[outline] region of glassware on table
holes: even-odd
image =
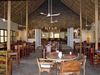
[[[72,52],[70,50],[69,55],[72,55]]]
[[[59,50],[56,50],[57,53],[59,53]]]
[[[59,52],[58,55],[58,56],[61,60],[62,56],[62,52]]]

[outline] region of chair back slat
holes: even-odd
[[[39,75],[40,75],[41,72],[46,71],[50,74],[52,66],[53,66],[53,61],[49,59],[41,58],[37,58],[37,61],[39,69]]]
[[[72,73],[70,74],[76,73],[78,75],[80,74],[81,66],[80,62],[75,60],[71,61],[63,62],[61,64],[60,71],[60,75],[63,75],[65,73],[69,73],[67,74]]]

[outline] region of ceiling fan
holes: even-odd
[[[55,23],[59,21],[57,20],[53,20],[55,21],[51,20],[50,23]]]
[[[59,16],[60,14],[61,13],[53,14],[52,14],[48,12],[48,14],[46,14],[42,12],[40,12],[41,15],[45,15],[46,17],[55,16]]]
[[[41,15],[45,15],[47,17],[55,16],[59,16],[60,14],[61,13],[53,14],[52,13],[52,0],[48,0],[48,13],[46,14],[42,12],[40,12]]]
[[[18,27],[23,27],[23,28],[27,26],[22,25],[18,25]]]

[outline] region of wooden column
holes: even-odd
[[[11,1],[10,0],[8,1],[8,5],[7,8],[8,6],[7,17],[8,21],[7,22],[7,30],[8,32],[7,37],[8,35],[7,40],[7,51],[10,51],[10,34],[11,22]],[[6,61],[6,75],[10,75],[8,73],[8,55],[7,53],[6,59],[7,63]]]
[[[26,42],[28,38],[28,0],[26,2]]]
[[[82,52],[82,0],[80,0],[80,55]]]
[[[10,34],[11,22],[11,1],[8,1],[8,7],[7,18],[8,18],[7,25],[8,36],[7,41],[7,50],[10,51]]]
[[[98,50],[98,0],[95,0],[95,50]]]

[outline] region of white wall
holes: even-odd
[[[7,22],[3,22],[1,18],[0,19],[0,29],[7,29]],[[13,22],[11,22],[11,30],[15,30],[14,31],[18,30],[18,24]]]
[[[26,30],[18,30],[17,33],[18,31],[17,40],[24,40],[25,42],[26,38]]]
[[[94,34],[94,30],[92,29],[89,30],[85,29],[83,30],[82,31],[82,43],[83,41],[94,42],[95,41],[94,37],[95,35]],[[80,42],[80,36],[79,38],[73,40],[76,42]]]
[[[4,22],[1,17],[0,19],[0,29],[6,29],[7,31],[7,21]],[[13,22],[11,22],[11,30],[16,31],[18,30],[18,24]],[[17,41],[17,38],[16,39]]]
[[[47,32],[42,32],[42,38],[49,38],[49,33]]]
[[[65,37],[65,33],[64,32],[60,32],[60,38],[64,39]]]
[[[94,40],[93,42],[95,42],[95,23],[94,22],[90,25],[92,26],[91,29],[93,31],[93,35],[92,36]],[[98,31],[98,37],[100,43],[100,21],[99,19]]]
[[[38,48],[36,47],[41,46],[41,29],[35,29],[35,48]]]
[[[99,34],[98,32],[99,43],[100,41],[100,20],[99,22],[99,30],[98,28],[99,32],[98,30]]]
[[[65,32],[59,32],[61,33],[57,32],[53,32],[53,35],[52,32],[42,32],[42,38],[50,38],[51,36],[50,35],[52,34],[54,39],[55,37],[56,39],[55,34],[58,34],[60,36],[58,37],[64,39],[66,35],[65,36]],[[67,32],[67,31],[66,30],[66,32]]]
[[[82,30],[82,41],[87,41],[89,37],[89,40],[90,38],[89,42],[94,42],[94,34],[93,30]]]
[[[91,30],[86,31],[88,30],[82,30],[82,41],[86,41],[88,36],[90,37],[90,42],[94,42],[96,40],[94,38],[95,34],[94,36],[94,32],[91,28]],[[25,39],[26,35],[26,30],[20,30],[22,31],[18,30],[17,33],[18,31],[18,35],[17,40],[25,40],[26,38]],[[44,37],[47,38],[48,38],[48,33],[43,33],[45,34]],[[61,34],[60,32],[60,38],[62,34],[62,38],[64,38],[64,33]],[[78,41],[80,41],[79,39]],[[42,35],[42,37],[43,37],[43,36]],[[33,37],[33,39],[34,39],[34,38]],[[74,38],[74,40],[75,40],[75,39]],[[77,39],[76,40],[77,42]]]

